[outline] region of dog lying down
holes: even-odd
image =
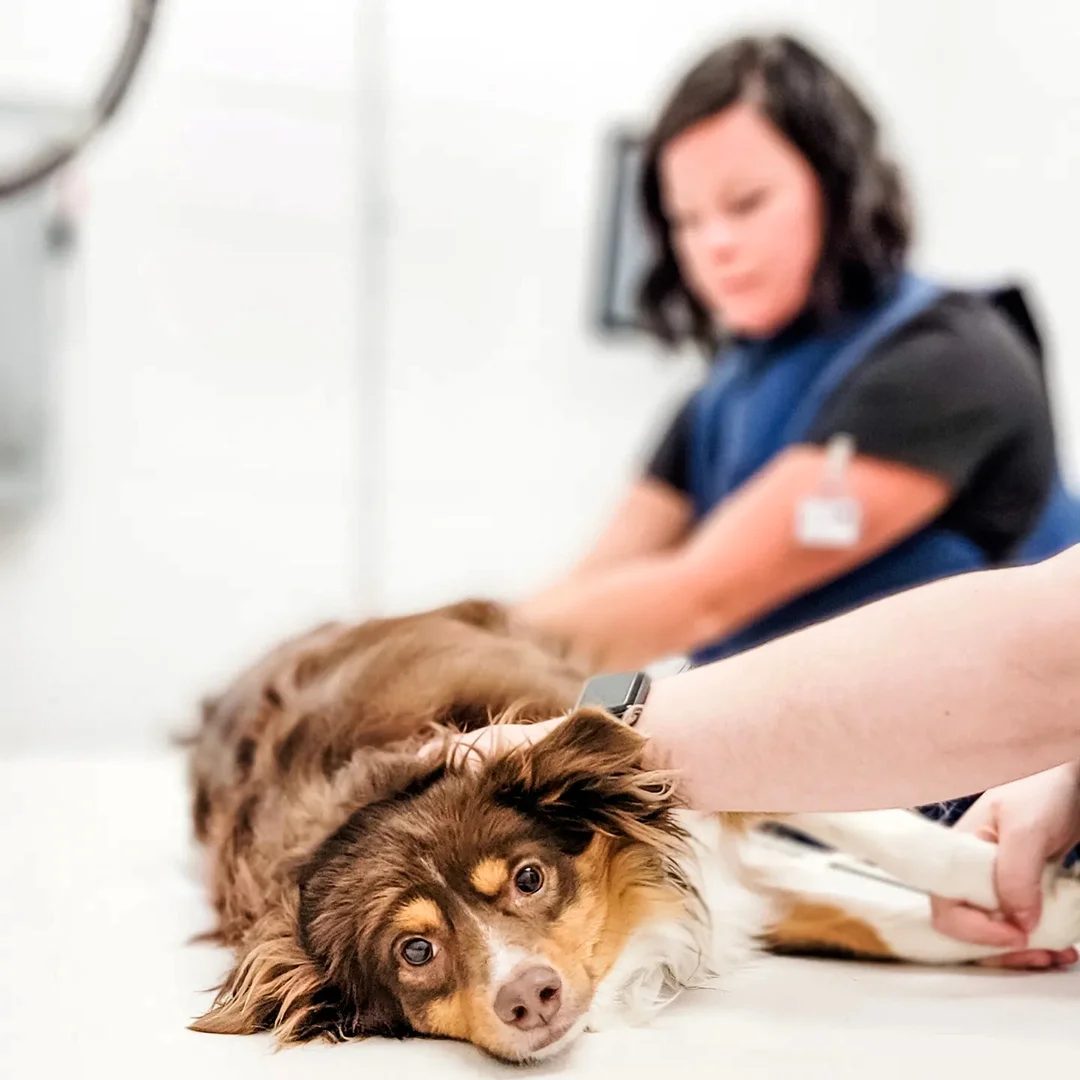
[[[709,986],[760,949],[940,964],[967,963],[996,951],[944,938],[930,926],[928,891],[993,909],[993,846],[904,811],[791,817],[782,821],[833,850],[786,843],[766,826],[780,819],[697,815],[680,807],[671,778],[643,769],[640,735],[597,710],[582,710],[537,744],[467,768],[448,763],[446,734],[510,715],[521,721],[548,719],[571,710],[586,674],[487,601],[471,601],[403,618],[322,627],[280,646],[205,705],[202,729],[191,739],[194,831],[205,848],[216,927],[207,937],[232,949],[236,961],[209,1011],[192,1025],[198,1031],[237,1034],[271,1031],[281,1043],[369,1036],[435,1036],[468,1041],[504,1061],[531,1062],[563,1050],[584,1031],[643,1021],[685,988]],[[1032,947],[1063,948],[1080,939],[1080,883],[1048,869],[1045,913]]]

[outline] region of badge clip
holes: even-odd
[[[837,434],[827,443],[825,471],[818,493],[803,499],[797,507],[796,522],[796,538],[804,547],[825,548],[848,548],[857,545],[861,535],[861,505],[851,494],[848,482],[848,471],[855,450],[853,437],[846,434]]]

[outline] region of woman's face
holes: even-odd
[[[717,315],[728,329],[748,336],[766,336],[778,331],[800,312],[807,301],[822,248],[824,215],[819,180],[806,159],[753,107],[739,103],[692,127],[668,143],[661,152],[659,166],[663,202],[683,280],[707,309]]]

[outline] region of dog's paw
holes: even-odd
[[[1035,949],[1063,950],[1080,943],[1080,878],[1074,869],[1066,871],[1049,867],[1043,879],[1043,907],[1041,920],[1030,936],[1029,947]]]

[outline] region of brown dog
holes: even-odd
[[[218,924],[209,937],[232,949],[237,962],[196,1030],[237,1034],[272,1030],[282,1042],[420,1034],[466,1040],[505,1060],[531,1061],[560,1050],[586,1029],[643,1018],[685,987],[708,985],[756,946],[941,963],[963,962],[994,952],[945,939],[930,928],[927,897],[849,859],[782,843],[741,818],[697,816],[679,807],[670,777],[643,768],[641,737],[603,713],[581,710],[545,740],[466,770],[448,763],[446,734],[504,719],[539,721],[571,712],[586,673],[494,604],[472,601],[428,613],[355,625],[328,625],[281,645],[204,707],[203,729],[192,739],[193,828],[207,852],[209,889]],[[929,891],[992,905],[993,847],[905,813],[803,816],[788,823]],[[1080,936],[1080,888],[1051,879],[1039,944],[1062,948]]]

